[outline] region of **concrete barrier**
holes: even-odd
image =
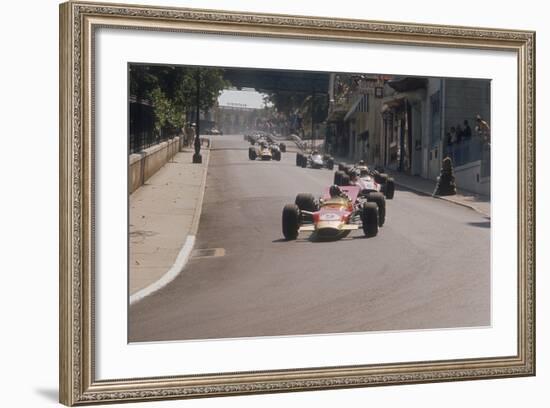
[[[461,166],[454,167],[456,185],[457,188],[466,190],[475,193],[490,196],[490,177],[481,177],[481,161],[475,161]]]
[[[180,137],[176,137],[147,148],[139,153],[131,154],[129,158],[129,185],[130,193],[132,193],[142,185],[165,164],[174,157],[176,153],[180,150]]]

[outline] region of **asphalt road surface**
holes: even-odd
[[[207,187],[195,249],[224,249],[216,251],[219,256],[204,256],[214,251],[198,252],[175,280],[159,291],[131,306],[129,320],[129,341],[181,340],[417,329],[486,326],[490,324],[490,220],[471,210],[448,202],[397,189],[394,200],[388,200],[386,223],[375,238],[364,238],[361,230],[353,231],[347,238],[332,242],[314,242],[308,239],[309,233],[300,234],[298,241],[282,240],[281,215],[284,204],[293,203],[298,192],[311,192],[317,195],[333,181],[333,171],[305,169],[296,167],[294,152],[283,153],[281,162],[249,161],[247,152],[249,144],[239,135],[214,137],[207,179]]]

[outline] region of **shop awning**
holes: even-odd
[[[386,84],[398,92],[403,92],[412,91],[426,87],[428,82],[427,78],[411,77],[405,77],[405,78],[389,80]]]

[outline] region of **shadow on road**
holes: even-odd
[[[490,228],[491,226],[491,222],[489,221],[483,221],[481,222],[469,222],[466,224],[473,226],[483,228]]]
[[[364,235],[353,236],[348,236],[349,232],[345,236],[339,237],[316,237],[314,233],[312,233],[307,237],[300,237],[295,240],[287,240],[283,238],[280,238],[272,241],[272,243],[284,243],[288,242],[305,243],[318,243],[337,242],[348,241],[356,239],[367,239]]]

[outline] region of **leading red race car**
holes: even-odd
[[[375,199],[379,196],[364,197],[360,195],[360,188],[356,186],[339,186],[333,185],[325,190],[320,200],[315,200],[312,194],[298,194],[294,204],[289,204],[284,207],[282,215],[282,231],[286,240],[295,240],[300,232],[313,232],[316,238],[325,239],[338,239],[347,236],[351,231],[361,228],[367,237],[373,237],[377,235],[379,226],[381,226],[379,215],[379,206]]]

